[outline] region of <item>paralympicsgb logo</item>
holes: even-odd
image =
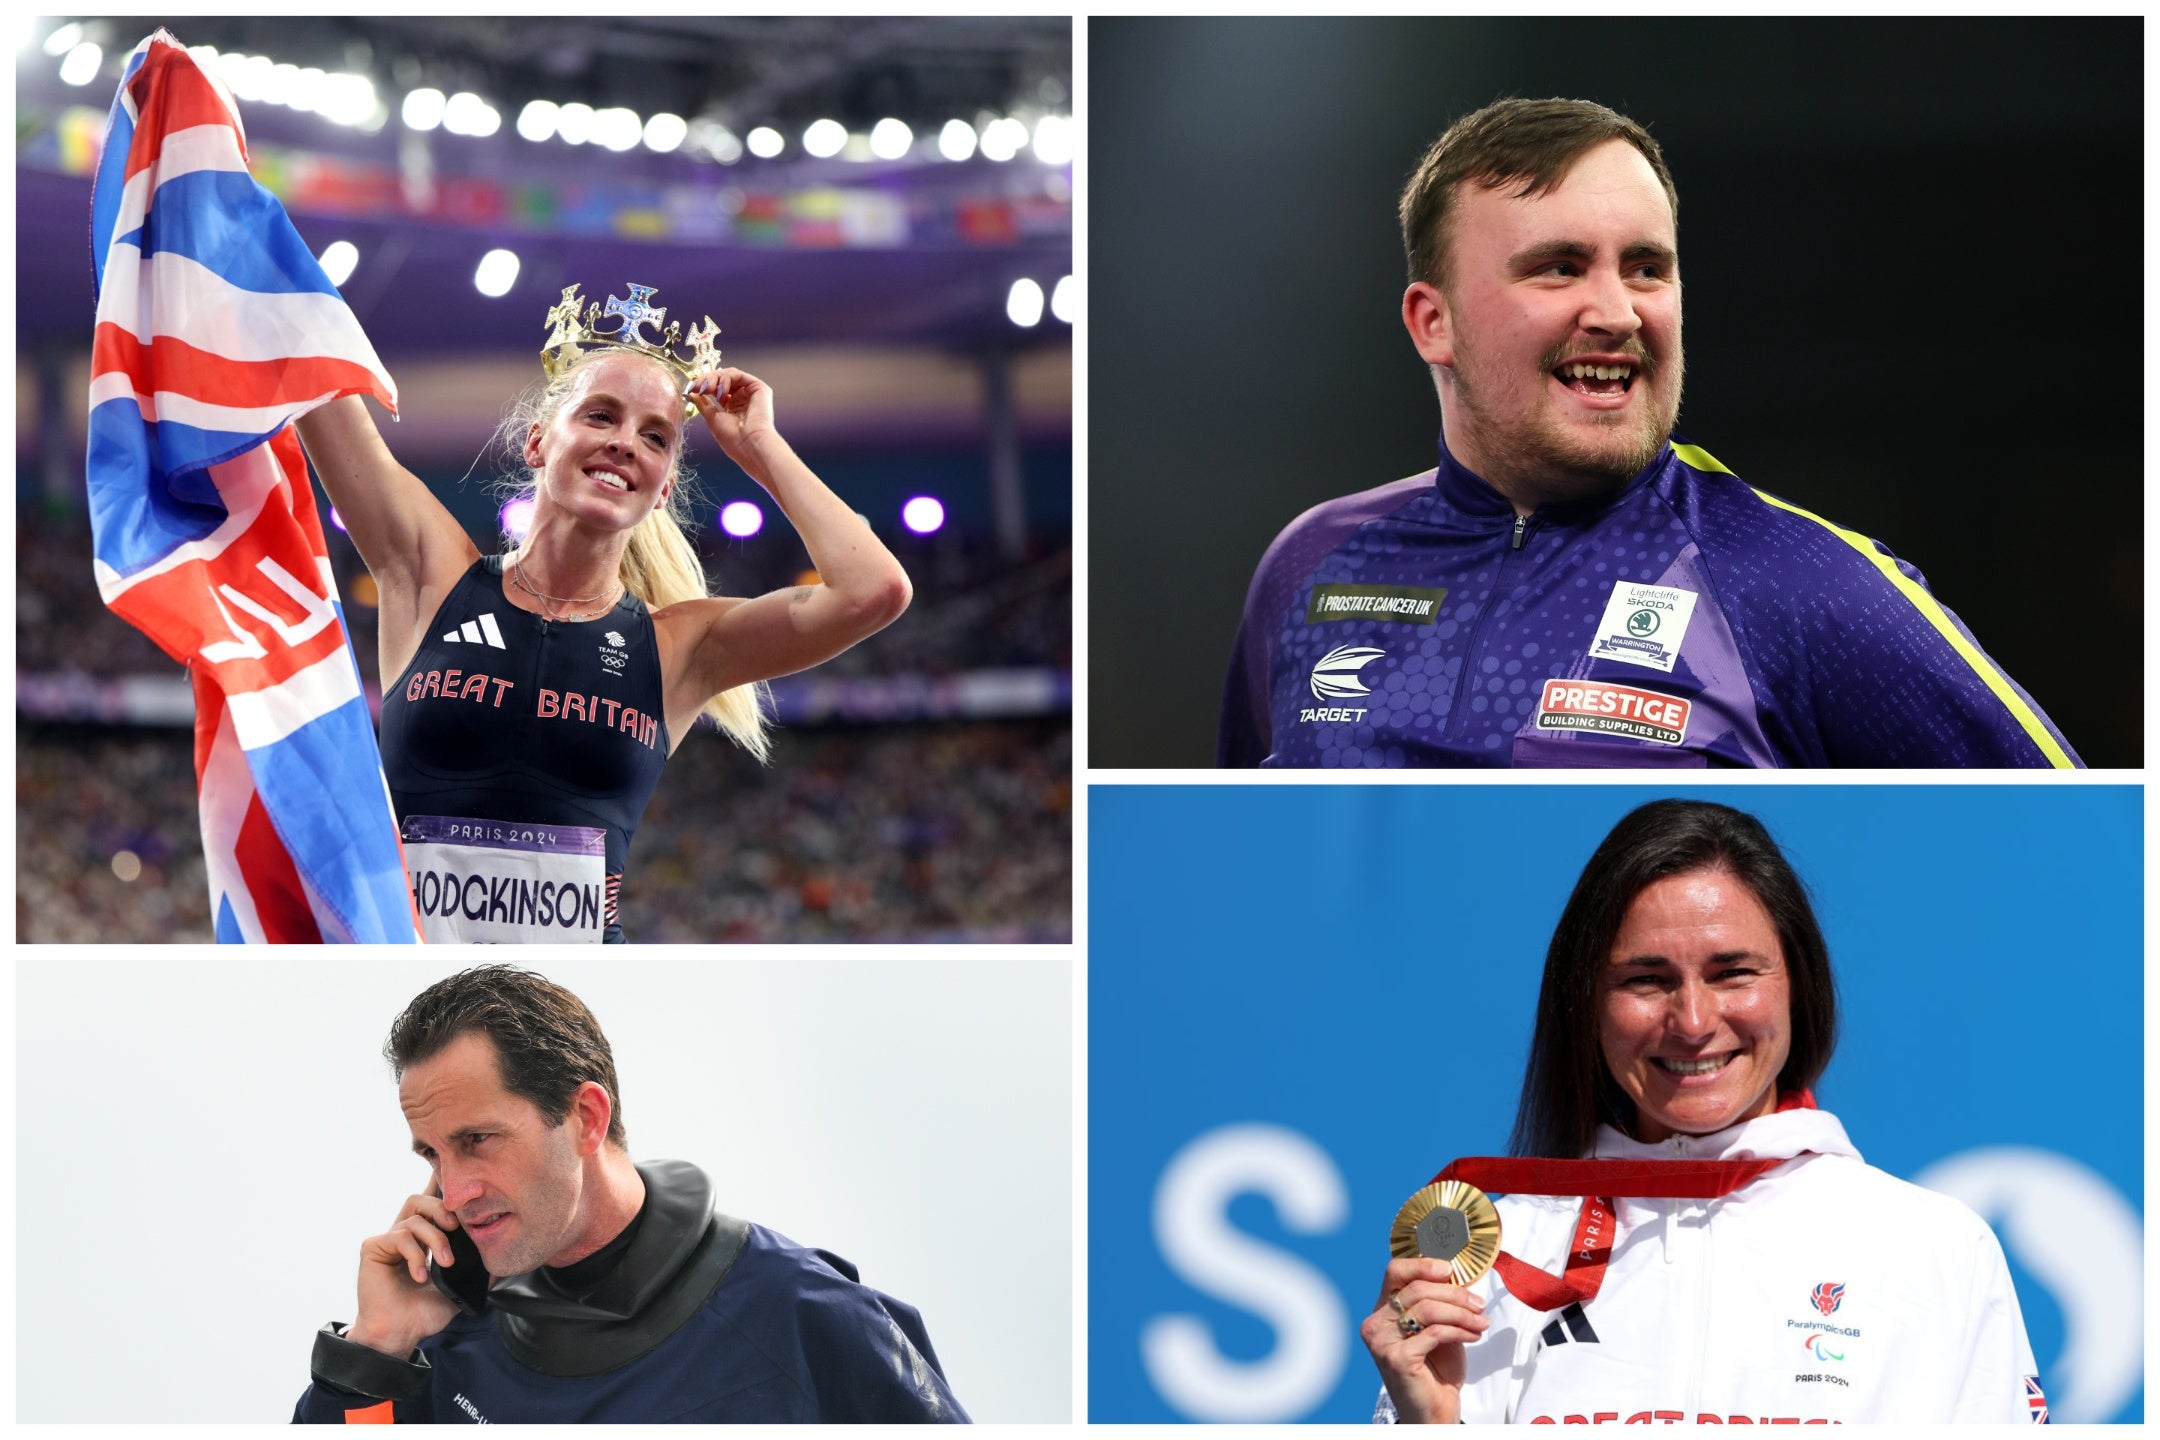
[[[1846,1286],[1841,1282],[1821,1282],[1814,1288],[1811,1298],[1817,1310],[1826,1317],[1832,1314],[1839,1309]]]

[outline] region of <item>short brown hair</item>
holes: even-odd
[[[1655,140],[1638,122],[1595,102],[1556,98],[1530,101],[1509,96],[1457,120],[1426,152],[1400,196],[1399,216],[1410,281],[1445,286],[1454,193],[1468,179],[1492,190],[1518,181],[1512,199],[1547,193],[1558,186],[1577,160],[1589,150],[1612,139],[1624,140],[1642,153],[1663,186],[1677,224],[1678,197],[1670,172]]]
[[[1630,905],[1649,885],[1671,876],[1707,871],[1729,874],[1749,888],[1776,928],[1789,985],[1790,1050],[1775,1086],[1781,1094],[1812,1088],[1831,1059],[1837,1038],[1837,998],[1830,957],[1805,885],[1761,822],[1753,815],[1713,802],[1669,798],[1643,805],[1622,819],[1593,853],[1567,902],[1548,948],[1529,1059],[1510,1146],[1511,1154],[1573,1159],[1588,1154],[1600,1122],[1628,1132],[1635,1107],[1609,1071],[1600,1042],[1599,981]]]
[[[393,1025],[383,1051],[399,1079],[410,1065],[429,1059],[465,1033],[483,1033],[493,1042],[504,1088],[534,1104],[551,1125],[561,1125],[579,1088],[588,1081],[602,1085],[612,1105],[606,1139],[618,1148],[626,1147],[619,1088],[610,1048],[595,1017],[576,995],[532,972],[497,964],[471,968],[434,984],[412,1000]]]

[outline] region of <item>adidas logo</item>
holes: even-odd
[[[1569,1304],[1541,1332],[1541,1338],[1546,1347],[1571,1342],[1598,1343],[1598,1337],[1590,1325],[1579,1301]]]
[[[492,613],[485,613],[478,617],[477,621],[469,620],[440,637],[447,643],[467,642],[477,644],[484,643],[493,648],[505,651],[507,647]]]

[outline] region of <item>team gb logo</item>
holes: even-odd
[[[1832,1314],[1840,1307],[1846,1287],[1844,1283],[1822,1282],[1815,1287],[1812,1293],[1812,1299],[1815,1306],[1822,1315],[1826,1317]]]

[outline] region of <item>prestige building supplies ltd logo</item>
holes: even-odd
[[[1691,701],[1638,687],[1554,678],[1545,684],[1535,722],[1539,730],[1573,730],[1627,737],[1676,747],[1685,741]]]

